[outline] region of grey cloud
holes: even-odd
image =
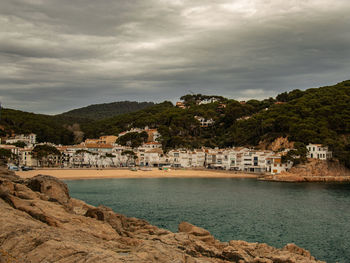
[[[39,0],[4,0],[0,12],[0,96],[5,106],[43,113],[53,113],[94,103],[128,99],[161,101],[165,99],[174,100],[189,91],[222,95],[232,98],[265,98],[290,89],[315,87],[335,83],[349,78],[350,66],[350,36],[348,32],[350,21],[347,17],[350,7],[350,2],[343,0],[331,1],[327,0],[289,1],[276,0],[267,2],[262,0],[247,1],[239,0],[234,1],[224,0],[217,1],[155,0],[116,1],[108,0],[97,1]]]

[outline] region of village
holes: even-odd
[[[160,169],[174,169],[185,168],[212,169],[238,171],[248,173],[271,174],[279,174],[289,170],[293,165],[293,161],[283,161],[283,156],[291,149],[285,149],[279,152],[240,147],[236,147],[223,149],[215,148],[216,149],[202,147],[201,149],[173,149],[167,152],[162,151],[162,145],[159,141],[160,135],[157,129],[150,129],[146,127],[142,129],[134,128],[123,132],[117,135],[103,136],[97,139],[87,139],[83,142],[79,144],[65,146],[48,143],[37,143],[35,134],[23,135],[15,135],[10,138],[3,139],[0,148],[10,150],[14,156],[10,161],[10,169],[30,169],[44,167],[69,168],[114,168],[127,167],[133,169],[150,169],[156,167]],[[124,146],[117,144],[117,139],[129,133],[141,133],[143,132],[147,133],[148,139],[138,147]],[[327,160],[332,158],[332,152],[328,148],[318,144],[310,144],[307,146],[308,154],[308,158]],[[37,157],[32,151],[37,145],[46,145],[54,147],[58,150],[56,154],[49,154],[46,156]],[[23,143],[24,148],[13,145],[19,142]]]

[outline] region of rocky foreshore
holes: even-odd
[[[264,244],[241,241],[219,242],[208,231],[185,222],[180,223],[177,233],[156,227],[143,220],[125,217],[104,206],[94,207],[70,197],[66,184],[51,176],[39,175],[25,180],[5,170],[0,170],[0,263],[19,262],[23,263],[52,262],[68,263],[75,262],[137,262],[198,263],[221,262],[282,263],[304,263],[321,262],[312,257],[309,252],[293,244],[288,244],[280,250]]]
[[[284,172],[280,174],[276,175],[269,175],[259,178],[259,180],[273,181],[284,182],[321,182],[350,183],[350,171],[342,165],[340,165],[338,161],[325,161],[313,159],[309,159],[307,163],[298,165],[298,166],[291,168],[288,172]]]

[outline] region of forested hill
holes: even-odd
[[[213,103],[197,105],[196,101],[209,98],[200,94],[194,95],[187,95],[183,97],[185,104],[190,107],[186,109],[175,108],[170,102],[165,102],[143,110],[118,116],[82,126],[86,136],[91,137],[96,137],[103,134],[116,134],[131,127],[142,127],[146,126],[158,128],[162,136],[162,142],[165,149],[182,147],[193,148],[204,146],[212,147],[249,146],[256,146],[262,141],[271,142],[278,137],[288,136],[289,140],[298,142],[302,145],[309,143],[321,143],[329,146],[337,157],[350,168],[350,81],[345,81],[333,86],[310,89],[305,91],[297,90],[280,94],[275,98],[266,99],[261,101],[251,100],[244,103],[216,96],[215,97],[219,100]],[[206,119],[212,119],[215,123],[208,127],[202,127],[193,116],[200,116]]]
[[[85,107],[72,110],[58,115],[59,117],[82,118],[92,119],[94,120],[103,119],[112,116],[123,114],[140,110],[149,107],[155,104],[152,102],[147,102],[125,101],[121,101],[119,102],[108,103],[100,104],[96,104]]]
[[[310,142],[328,145],[333,152],[335,157],[339,159],[350,168],[350,81],[345,81],[336,85],[314,89],[309,89],[305,91],[295,90],[291,92],[278,95],[277,99],[286,103],[274,105],[267,110],[259,113],[244,121],[240,121],[233,125],[227,130],[227,134],[232,143],[240,145],[245,144],[255,145],[262,140],[272,140],[279,136],[289,136],[289,140],[306,144]]]
[[[26,134],[33,133],[37,134],[38,142],[52,142],[58,144],[72,144],[74,141],[74,135],[72,130],[68,129],[68,125],[55,118],[54,116],[39,114],[25,112],[17,110],[9,109],[1,109],[0,133],[0,137],[7,136],[11,136],[13,133],[18,134]]]
[[[1,113],[0,130],[0,137],[10,136],[12,134],[24,134],[35,133],[39,142],[52,142],[56,144],[70,144],[77,143],[84,139],[84,134],[81,130],[80,126],[85,123],[92,123],[96,120],[120,114],[136,111],[154,105],[152,102],[138,102],[123,101],[111,103],[91,105],[83,108],[77,109],[61,114],[53,116],[49,115],[30,113],[12,109],[2,109]]]
[[[205,96],[200,94],[183,96],[182,99],[187,108],[183,109],[175,107],[171,102],[165,102],[147,107],[141,110],[94,121],[82,118],[85,114],[80,114],[78,118],[67,115],[52,116],[40,115],[11,110],[2,110],[1,126],[19,133],[32,132],[37,133],[40,141],[48,141],[65,144],[76,142],[85,138],[94,138],[104,135],[112,134],[116,135],[133,127],[144,127],[157,128],[161,134],[161,141],[165,150],[173,148],[195,148],[204,146],[211,147],[256,146],[262,142],[271,142],[275,139],[282,136],[303,145],[310,143],[319,143],[328,145],[336,157],[350,168],[350,81],[345,81],[333,86],[310,89],[305,91],[297,90],[280,94],[276,97],[263,100],[250,100],[246,102],[242,102],[217,96]],[[207,120],[213,120],[213,124],[204,128],[194,116],[202,117]],[[200,104],[199,101],[206,101],[207,104]],[[112,116],[109,111],[105,116]]]

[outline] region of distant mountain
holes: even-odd
[[[0,137],[11,136],[13,133],[18,134],[26,134],[33,133],[37,134],[37,140],[40,142],[52,142],[58,144],[70,144],[74,143],[74,132],[68,129],[68,125],[64,123],[60,120],[54,116],[25,112],[17,110],[9,109],[1,109],[0,133]]]
[[[66,118],[81,118],[86,119],[97,120],[106,118],[117,115],[133,112],[144,109],[150,106],[152,106],[155,104],[152,102],[147,102],[125,101],[118,102],[99,104],[94,104],[86,107],[75,109],[55,116]]]
[[[0,130],[0,137],[10,136],[14,133],[19,134],[24,134],[35,133],[39,142],[52,142],[58,144],[71,144],[79,142],[83,139],[83,134],[80,129],[80,125],[87,123],[93,123],[98,120],[127,113],[138,111],[154,105],[152,102],[137,102],[124,101],[118,102],[92,105],[82,108],[73,110],[65,113],[53,116],[49,115],[31,113],[12,109],[7,109],[3,108],[1,111]]]

